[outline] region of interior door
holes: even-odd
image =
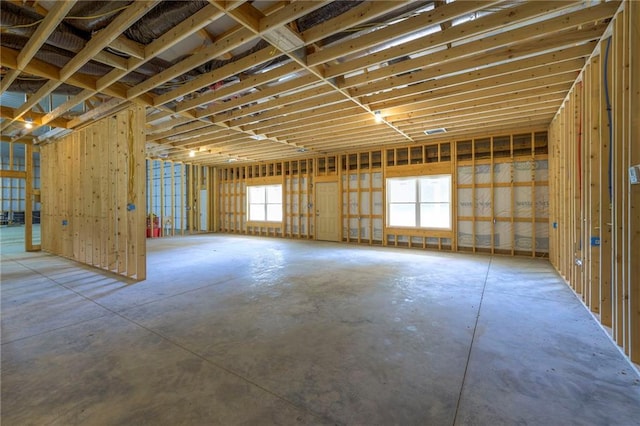
[[[327,241],[341,241],[340,222],[338,204],[339,198],[337,182],[323,182],[315,184],[316,192],[316,239]]]

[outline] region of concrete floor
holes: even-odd
[[[24,253],[18,243],[2,245],[2,364],[2,425],[269,425],[274,424],[427,425],[640,425],[640,377],[545,260],[467,255],[236,236],[199,236],[148,240],[148,281],[134,283],[43,253]]]

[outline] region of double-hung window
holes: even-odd
[[[451,175],[429,175],[427,176],[391,178],[386,179],[387,187],[387,227],[404,227],[451,230]]]
[[[282,194],[282,184],[274,185],[260,185],[247,187],[247,207],[248,221],[253,222],[281,222],[283,217]]]

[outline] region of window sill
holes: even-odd
[[[384,233],[389,234],[403,235],[414,236],[426,237],[449,238],[453,238],[453,229],[424,228],[408,227],[391,227],[387,226]]]

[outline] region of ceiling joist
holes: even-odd
[[[229,161],[267,161],[358,149],[464,137],[490,131],[544,128],[563,100],[621,3],[617,1],[597,3],[567,0],[514,2],[505,0],[443,2],[439,0],[338,2],[297,1],[264,2],[209,0],[205,2],[132,2],[126,9],[110,15],[103,29],[87,33],[83,46],[68,46],[69,58],[58,62],[53,54],[67,47],[59,42],[75,21],[67,18],[75,2],[52,2],[50,9],[29,9],[43,17],[21,47],[0,40],[0,62],[3,68],[0,92],[3,98],[0,129],[4,140],[44,140],[88,123],[133,103],[147,107],[146,123],[148,155],[174,160],[221,166]],[[431,127],[446,127],[447,134],[426,136],[424,130]],[[35,126],[30,130],[21,125],[27,116]],[[19,28],[3,27],[7,34],[19,34]],[[11,7],[30,8],[34,4],[17,2]],[[197,157],[189,157],[189,150],[197,151]],[[13,96],[16,91],[29,96]]]

